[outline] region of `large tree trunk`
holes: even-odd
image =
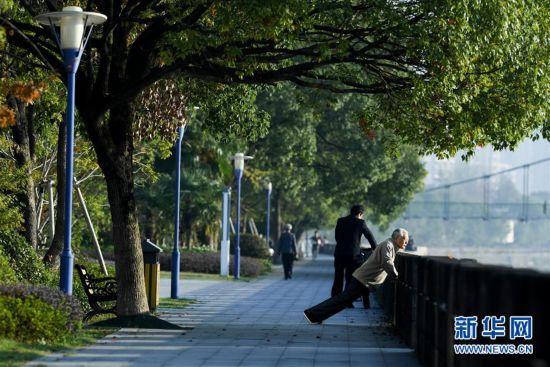
[[[12,109],[16,111],[16,124],[12,127],[13,139],[16,145],[14,152],[14,156],[18,167],[25,171],[25,179],[23,191],[19,196],[19,200],[23,205],[24,231],[24,235],[26,239],[33,248],[36,248],[38,243],[38,230],[36,206],[35,193],[35,185],[32,177],[32,173],[34,153],[34,140],[32,122],[32,108],[27,109],[24,103],[12,96],[8,96],[8,103]]]
[[[116,129],[110,129],[108,152],[102,149],[95,149],[98,154],[98,162],[105,176],[112,220],[112,229],[115,252],[116,266],[116,276],[118,285],[117,312],[119,316],[138,315],[149,311],[145,289],[143,256],[142,252],[136,202],[134,193],[133,170],[133,140],[131,130],[131,106],[125,103],[110,111],[109,126],[116,126]]]
[[[274,190],[273,194],[274,212],[275,232],[275,236],[273,239],[273,247],[276,251],[272,261],[276,264],[281,264],[281,255],[277,252],[279,248],[278,243],[280,237],[282,232],[281,213],[281,194],[279,190]]]
[[[119,315],[134,315],[148,312],[148,306],[146,298],[144,276],[144,267],[136,206],[133,189],[132,168],[131,157],[116,157],[117,167],[112,167],[114,174],[105,174],[111,211],[116,264],[116,273],[118,289],[117,311]]]
[[[274,201],[275,213],[274,212],[275,219],[274,217],[275,225],[275,233],[276,237],[274,239],[274,243],[278,243],[277,242],[281,235],[283,225],[281,215],[281,195],[279,191],[275,191],[273,197],[274,197]]]
[[[64,240],[64,224],[65,188],[65,168],[66,152],[65,148],[66,144],[66,123],[64,118],[61,124],[60,123],[57,144],[57,151],[56,172],[57,182],[56,186],[57,200],[55,222],[54,236],[49,248],[43,258],[44,263],[52,265],[55,263],[62,251]]]

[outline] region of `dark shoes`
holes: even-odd
[[[370,309],[370,300],[368,296],[366,295],[362,297],[362,302],[364,309]]]
[[[322,324],[322,321],[317,321],[314,319],[312,317],[307,310],[303,313],[306,319],[307,319],[309,323],[314,324]]]

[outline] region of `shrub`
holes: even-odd
[[[68,332],[72,333],[81,327],[82,312],[79,305],[59,290],[43,286],[34,286],[22,284],[5,284],[0,286],[0,335],[20,341],[29,342],[41,341],[45,342],[56,341],[64,338]]]
[[[28,282],[34,284],[49,284],[53,275],[50,272],[44,265],[34,249],[30,246],[22,236],[16,233],[6,233],[0,231],[0,248],[9,260],[10,267],[14,270],[18,281],[23,282]]]
[[[23,342],[53,342],[62,339],[66,333],[66,318],[62,311],[55,308],[43,301],[39,299],[31,297],[24,299],[2,296],[0,296],[0,335],[7,338]]]
[[[262,259],[262,261],[261,262],[264,269],[263,273],[268,272],[270,272],[272,268],[272,263],[271,258],[267,258],[269,259]]]
[[[245,233],[240,235],[240,244],[239,244],[241,256],[245,256],[250,257],[264,259],[269,257],[269,251],[267,246],[265,240],[255,235]],[[234,236],[233,240],[230,244],[230,253],[234,253],[234,245],[236,241]]]
[[[220,252],[192,252],[184,251],[181,253],[180,264],[181,271],[190,272],[215,274],[219,274],[220,270]],[[260,259],[243,256],[241,256],[240,271],[241,275],[253,277],[258,276],[269,270]],[[171,269],[171,253],[161,253],[160,260],[161,270],[170,271]],[[233,273],[234,260],[233,255],[230,258],[230,272]]]
[[[255,277],[260,275],[266,272],[263,264],[263,260],[251,257],[241,256],[240,261],[240,275],[245,276],[251,277]],[[234,274],[234,256],[230,256],[229,270],[231,274]]]
[[[17,280],[17,276],[13,270],[10,266],[9,260],[3,253],[1,247],[0,250],[0,283],[3,282],[14,282]]]

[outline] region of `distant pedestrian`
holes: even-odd
[[[284,272],[284,279],[286,280],[292,278],[293,264],[294,259],[297,253],[296,246],[296,240],[295,235],[291,232],[292,228],[292,224],[285,224],[284,231],[281,236],[278,243],[278,250],[280,254],[281,254]]]
[[[376,287],[383,283],[387,276],[397,278],[398,274],[394,264],[395,257],[397,252],[405,248],[409,239],[408,233],[405,229],[397,228],[393,232],[391,237],[378,244],[369,259],[354,272],[350,285],[342,292],[304,311],[305,317],[312,323],[319,323],[339,312],[362,295],[364,308],[366,309],[370,308],[369,294],[370,292],[369,287]]]
[[[417,251],[417,247],[412,236],[409,235],[409,240],[405,250],[408,251]]]
[[[314,234],[311,238],[312,259],[315,260],[318,256],[320,246],[322,246],[322,240],[318,230],[315,230]]]
[[[361,205],[355,205],[351,207],[349,215],[338,219],[335,230],[336,247],[334,254],[334,266],[335,272],[333,285],[331,291],[331,296],[334,296],[342,292],[344,285],[344,278],[346,282],[346,288],[350,283],[353,272],[362,264],[363,258],[360,247],[361,238],[363,234],[370,244],[372,250],[376,249],[376,241],[372,233],[367,226],[365,220],[363,219],[364,209]]]

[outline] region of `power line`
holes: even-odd
[[[525,169],[531,166],[541,164],[545,162],[550,161],[550,157],[536,161],[518,166],[500,171],[493,173],[467,179],[447,184],[442,185],[424,190],[424,192],[429,192],[438,190],[443,189],[447,189],[451,187],[483,179],[487,179],[495,176],[510,172],[521,169]]]

